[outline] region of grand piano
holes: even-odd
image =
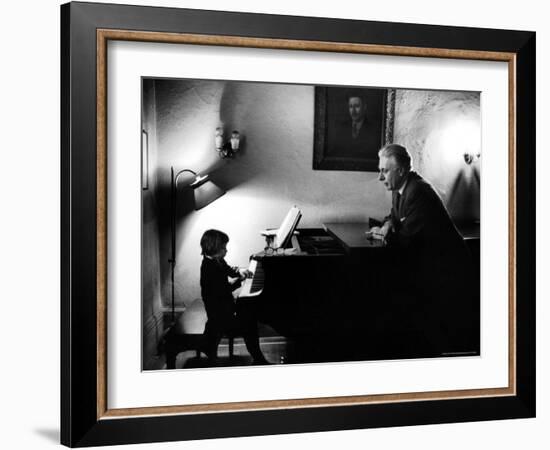
[[[479,242],[479,225],[459,227],[471,256],[472,278],[463,282],[472,284],[474,296],[460,297],[460,308],[467,313],[461,315],[457,324],[460,331],[459,345],[451,345],[440,335],[432,333],[439,320],[455,316],[442,308],[435,315],[422,298],[416,298],[408,292],[401,292],[395,276],[395,263],[400,257],[398,250],[387,246],[382,241],[368,239],[364,234],[370,225],[366,223],[327,223],[319,228],[297,228],[300,215],[295,215],[292,220],[283,222],[285,229],[266,235],[269,245],[264,251],[251,255],[249,268],[254,275],[244,282],[237,300],[239,307],[252,308],[263,330],[269,329],[286,341],[286,363],[334,362],[464,356],[480,355]],[[206,317],[202,302],[196,301],[181,317],[182,327],[172,326],[165,338],[167,368],[175,368],[176,354],[186,349],[195,349],[198,353],[203,343],[202,331]],[[186,329],[185,318],[194,323],[194,305],[199,307],[202,326],[193,331]],[[232,354],[232,338],[230,340],[230,354]]]
[[[369,227],[367,223],[327,223],[321,228],[292,228],[292,237],[275,250],[261,252],[251,256],[250,269],[255,275],[245,282],[237,301],[246,306],[255,309],[259,322],[266,324],[288,341],[288,363],[320,362],[475,355],[479,355],[479,297],[464,300],[471,312],[462,329],[466,334],[463,346],[447,350],[442,342],[435,342],[428,330],[426,320],[434,321],[433,316],[428,319],[415,301],[390,301],[394,283],[390,277],[392,260],[398,256],[393,249],[386,247],[382,241],[366,239],[365,232]],[[479,264],[479,238],[470,232],[465,237],[472,251],[472,262]]]

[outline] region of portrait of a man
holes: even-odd
[[[316,87],[315,104],[315,124],[314,157],[313,168],[319,170],[341,170],[376,171],[377,157],[377,152],[386,142],[387,133],[391,131],[391,120],[387,117],[392,105],[388,101],[388,89],[360,88]]]

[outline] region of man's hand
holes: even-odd
[[[382,228],[380,227],[372,227],[370,230],[365,232],[366,237],[369,239],[375,239],[382,240],[384,239],[384,235],[382,233]]]
[[[385,238],[386,238],[390,231],[393,230],[393,225],[391,220],[387,220],[381,228],[381,232],[384,237]]]
[[[365,232],[367,238],[372,239],[385,240],[388,234],[392,228],[391,220],[387,220],[382,227],[372,227],[369,231]]]

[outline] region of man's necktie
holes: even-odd
[[[397,216],[400,216],[400,206],[401,194],[398,192],[397,191],[395,198],[395,212]]]

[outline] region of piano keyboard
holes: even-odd
[[[264,284],[264,271],[261,263],[256,260],[252,259],[249,265],[248,270],[252,272],[253,274],[252,278],[248,278],[243,281],[239,298],[246,297],[254,297],[260,295],[262,292]]]

